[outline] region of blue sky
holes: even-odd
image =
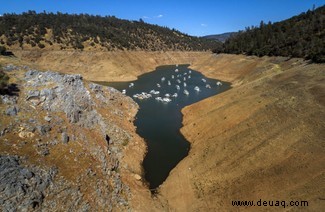
[[[245,28],[246,26],[259,25],[261,20],[266,22],[270,21],[274,22],[283,20],[299,14],[310,9],[315,5],[317,7],[325,5],[325,0],[91,0],[0,0],[0,14],[7,13],[20,13],[29,10],[53,12],[74,13],[85,13],[104,16],[109,15],[113,15],[119,18],[133,20],[138,20],[141,18],[146,22],[177,29],[190,35],[199,36],[240,30]]]

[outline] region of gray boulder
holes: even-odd
[[[61,135],[61,139],[64,144],[68,143],[69,141],[69,137],[66,132],[63,132]]]
[[[36,128],[40,135],[46,135],[50,130],[51,132],[51,126],[49,125],[39,125],[41,126],[36,126]]]
[[[19,113],[19,109],[15,104],[14,106],[10,106],[6,109],[5,114],[9,116],[13,116],[17,115],[18,111]]]

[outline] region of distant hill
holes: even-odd
[[[132,21],[119,19],[113,16],[107,16],[103,17],[84,14],[74,15],[59,13],[37,13],[33,11],[29,11],[18,15],[16,14],[5,14],[0,17],[0,44],[8,49],[18,48],[27,49],[33,48],[70,49],[90,50],[94,49],[107,50],[145,50],[156,51],[173,50],[202,51],[214,49],[222,45],[216,41],[195,37],[182,33],[177,30],[146,23],[142,20],[136,21]]]
[[[229,32],[225,33],[212,35],[203,36],[202,38],[215,40],[222,42],[223,44],[228,38],[237,34],[237,32]]]
[[[221,49],[215,51],[219,52],[241,54],[264,56],[264,55],[275,56],[302,57],[301,58],[311,59],[315,62],[325,62],[325,5],[312,11],[309,10],[306,12],[283,21],[275,23],[267,23],[261,22],[259,27],[247,27],[245,31],[238,33],[237,35],[230,38],[224,43],[222,51]]]

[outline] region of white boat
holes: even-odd
[[[168,85],[171,85],[171,83],[168,79]]]
[[[185,88],[187,86],[186,82],[184,82],[183,85]]]
[[[143,99],[147,99],[152,97],[153,96],[149,93],[143,92],[140,94],[134,94],[133,97],[141,100]]]
[[[211,86],[208,84],[207,83],[205,87],[209,89],[211,89]]]
[[[178,85],[176,85],[176,89],[179,90],[180,90],[180,86]]]
[[[216,84],[217,86],[221,86],[222,84],[219,80]]]
[[[159,97],[154,98],[158,101],[162,101],[162,99],[163,98]]]
[[[165,81],[165,77],[162,77],[161,80],[162,82]]]
[[[189,93],[185,88],[183,92],[185,95],[189,95]]]
[[[183,80],[186,81],[186,77],[184,77]]]
[[[134,83],[130,83],[129,85],[129,89],[130,88],[134,86]]]
[[[122,94],[126,94],[126,89],[123,89],[122,92]]]
[[[182,82],[178,79],[177,78],[177,83],[181,83]]]
[[[187,75],[186,71],[183,75]]]
[[[206,79],[202,78],[201,80],[205,83],[206,83]]]
[[[177,73],[179,71],[176,67],[175,72]]]
[[[161,100],[164,102],[171,102],[171,99],[167,97],[166,97]]]
[[[161,88],[159,87],[161,87],[159,83],[157,83],[157,87]]]
[[[167,93],[166,92],[165,97],[170,97],[170,95],[171,94]]]
[[[170,76],[173,78],[171,79],[174,79],[174,75]]]
[[[148,93],[156,95],[160,93],[159,91],[152,90]]]
[[[194,89],[195,90],[198,92],[200,92],[200,88],[197,86],[195,86]]]
[[[179,94],[175,93],[171,96],[175,98],[179,96],[177,95]]]
[[[192,78],[191,77],[191,75],[188,75],[188,79]]]
[[[192,73],[190,69],[189,72],[190,75]]]

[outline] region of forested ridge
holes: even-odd
[[[78,49],[82,50],[86,48],[90,49],[119,50],[148,50],[153,51],[176,50],[211,50],[221,45],[218,42],[196,37],[190,36],[177,30],[146,23],[141,19],[138,21],[132,21],[119,19],[113,16],[96,16],[85,14],[76,14],[50,13],[45,12],[41,13],[37,13],[34,11],[30,11],[20,14],[4,14],[0,19],[0,45],[9,48],[42,48],[54,46],[60,49]]]
[[[217,49],[214,52],[218,52],[264,56],[266,55],[271,56],[280,56],[297,57],[311,59],[315,62],[325,62],[325,5],[316,9],[311,10],[283,21],[271,24],[271,22],[267,23],[261,22],[259,27],[248,27],[243,31],[230,38],[224,43],[223,48]]]
[[[141,50],[158,51],[175,50],[196,51],[213,50],[217,53],[226,53],[241,54],[261,56],[276,56],[297,57],[310,59],[316,62],[325,62],[325,5],[316,9],[311,10],[281,22],[274,23],[261,21],[259,26],[246,27],[246,29],[230,37],[223,45],[219,42],[203,38],[195,37],[182,33],[177,30],[146,23],[142,20],[136,21],[132,21],[119,19],[113,16],[96,16],[85,14],[78,14],[50,13],[45,12],[41,13],[30,11],[20,14],[5,14],[0,17],[0,54],[5,53],[5,48],[10,49],[20,48],[25,49],[36,48],[41,49],[45,48],[58,49],[75,49],[82,50],[87,49],[91,50],[95,49],[112,51],[115,50]]]

